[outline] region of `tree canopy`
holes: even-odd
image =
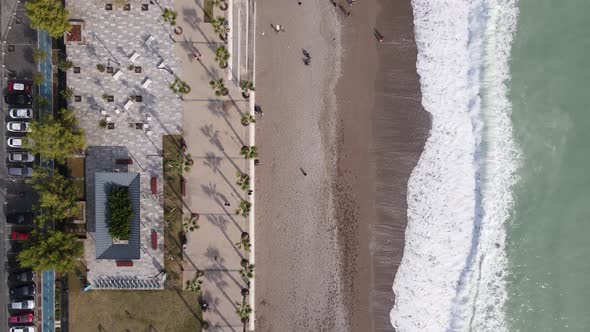
[[[112,190],[108,197],[109,233],[113,237],[119,239],[129,239],[130,230],[130,226],[133,215],[131,204],[131,199],[127,187],[119,187]]]
[[[86,145],[85,136],[83,130],[77,127],[77,121],[72,110],[62,109],[60,112],[60,120],[56,119],[49,115],[45,115],[38,121],[34,121],[30,123],[31,132],[27,133],[27,139],[24,143],[31,153],[40,154],[45,158],[54,159],[61,163],[74,154],[85,149]]]
[[[31,0],[26,2],[25,1],[26,15],[31,21],[31,25],[33,28],[45,30],[54,38],[61,37],[72,28],[69,22],[69,12],[63,8],[61,1],[55,0]]]
[[[78,205],[76,192],[71,181],[56,172],[51,173],[43,168],[37,168],[33,173],[33,177],[27,181],[39,193],[38,207],[43,211],[34,219],[37,223],[42,224],[46,221],[59,221],[76,216],[79,212],[80,207]]]
[[[24,248],[17,256],[19,262],[22,267],[28,267],[34,270],[44,270],[53,269],[57,272],[64,273],[73,271],[75,266],[76,261],[83,253],[83,245],[74,235],[57,231],[50,230],[45,234],[34,232],[31,234],[31,238],[24,243]]]

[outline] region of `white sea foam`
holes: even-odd
[[[411,176],[408,187],[408,222],[404,255],[393,286],[397,301],[391,313],[391,320],[398,332],[415,331],[503,331],[507,330],[503,309],[506,296],[504,276],[506,264],[504,223],[508,219],[512,203],[511,188],[516,179],[518,151],[514,143],[510,118],[511,109],[507,96],[506,82],[509,78],[509,55],[518,12],[515,0],[412,0],[418,55],[417,69],[420,76],[424,107],[432,116],[432,128],[423,153]]]

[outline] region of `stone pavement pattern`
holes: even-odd
[[[88,0],[76,0],[65,3],[72,19],[83,20],[85,24],[85,45],[67,45],[67,56],[82,71],[78,74],[68,70],[68,86],[74,89],[74,95],[81,96],[81,101],[71,103],[80,120],[80,126],[85,129],[89,145],[86,163],[87,187],[87,219],[89,231],[85,254],[89,269],[88,278],[91,282],[95,279],[107,276],[131,276],[143,279],[150,279],[157,275],[164,266],[163,245],[163,218],[162,193],[163,169],[161,153],[163,135],[180,133],[182,121],[181,103],[179,98],[170,91],[169,87],[180,67],[180,63],[173,53],[173,42],[169,35],[171,27],[161,19],[161,9],[156,5],[148,5],[148,11],[142,10],[140,3],[132,2],[130,12],[113,3],[113,11],[105,10],[105,2]],[[141,259],[134,261],[134,267],[116,267],[114,260],[96,260],[93,237],[94,217],[93,193],[94,175],[98,171],[140,172],[141,192]],[[120,70],[123,75],[116,80],[111,73],[97,71],[97,64],[114,67],[114,71]],[[125,111],[124,106],[132,95],[142,95],[142,101],[133,103],[129,109]],[[152,196],[150,186],[150,177],[158,177],[158,194]],[[158,250],[151,249],[151,230],[156,230],[158,235]],[[98,124],[102,118],[115,125],[114,129],[101,128]],[[133,159],[133,165],[115,165],[115,159]],[[141,67],[141,74],[127,69],[130,64]],[[136,51],[140,56],[132,63],[128,56]],[[114,102],[108,102],[103,99],[104,94],[114,96]],[[148,88],[143,88],[142,84],[147,77],[152,81]],[[155,39],[149,46],[144,43],[151,35]],[[157,69],[162,60],[166,69]],[[171,1],[160,1],[161,5],[166,6]],[[143,129],[136,129],[136,123],[142,124]]]
[[[239,273],[241,259],[245,257],[244,252],[236,247],[242,232],[248,230],[248,219],[234,214],[241,199],[247,199],[248,195],[235,184],[237,171],[247,172],[247,162],[239,153],[241,147],[248,144],[248,128],[241,125],[241,112],[248,112],[248,101],[243,98],[236,82],[224,81],[230,92],[229,96],[216,96],[208,83],[211,79],[229,76],[229,69],[221,69],[215,61],[215,50],[222,42],[209,23],[204,22],[203,0],[175,0],[175,9],[178,13],[177,24],[183,28],[183,35],[176,37],[175,51],[181,61],[182,77],[192,88],[191,93],[183,97],[183,135],[195,163],[190,172],[186,174],[187,188],[186,205],[190,211],[199,214],[199,229],[187,235],[188,245],[184,252],[184,282],[193,278],[197,269],[204,271],[203,282],[203,298],[210,305],[210,309],[203,313],[203,319],[209,322],[213,331],[243,331],[243,325],[236,313],[237,303],[242,301],[241,289],[247,285]],[[195,48],[202,54],[201,61],[197,61],[192,54]],[[215,7],[214,16],[228,15],[228,11],[224,12]],[[227,201],[231,206],[223,205]]]

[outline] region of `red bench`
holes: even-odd
[[[155,195],[157,194],[157,179],[156,177],[152,177],[151,180],[151,193]]]
[[[127,158],[129,159],[116,159],[116,164],[125,165],[129,165],[133,164],[133,159]]]
[[[157,240],[157,232],[154,230],[152,230],[151,235],[151,239],[152,249],[157,249],[158,245]]]
[[[116,260],[116,266],[121,267],[131,267],[135,264],[132,263],[134,262],[129,260],[123,261],[118,260],[117,262]]]

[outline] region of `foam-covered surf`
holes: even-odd
[[[509,78],[509,54],[517,16],[516,0],[412,0],[418,56],[417,67],[420,78],[424,107],[432,116],[432,128],[423,153],[408,183],[408,222],[404,255],[393,286],[396,297],[395,306],[391,312],[391,321],[398,331],[506,331],[503,307],[506,298],[505,281],[506,256],[504,248],[505,240],[504,222],[508,219],[512,201],[511,187],[515,183],[518,156],[513,137],[510,119],[510,105],[507,98],[506,82]]]

